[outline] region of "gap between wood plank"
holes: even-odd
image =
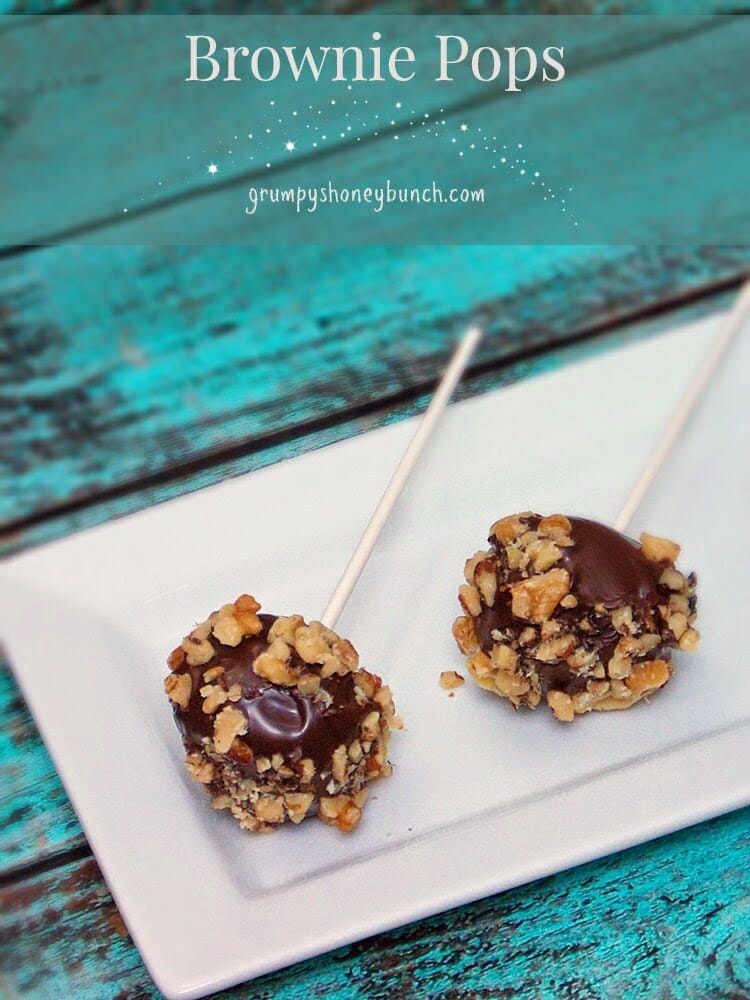
[[[77,861],[87,860],[93,856],[89,843],[85,841],[78,845],[64,849],[38,861],[34,861],[12,867],[0,873],[0,891],[19,882],[39,876],[55,869]]]
[[[281,164],[269,173],[259,167],[235,174],[225,179],[213,180],[210,185],[195,191],[185,189],[151,204],[132,208],[125,221],[120,214],[107,214],[61,230],[46,237],[42,243],[0,246],[0,259],[15,256],[58,243],[74,242],[84,236],[137,219],[152,216],[166,209],[189,202],[195,202],[255,181],[281,177],[312,162],[318,163],[325,162],[351,150],[353,145],[345,142],[298,156],[293,163]],[[733,14],[708,15],[690,27],[668,38],[660,37],[651,41],[632,42],[619,51],[591,57],[576,68],[576,76],[585,75],[603,66],[610,66],[633,57],[721,29],[744,15]],[[498,94],[493,90],[477,92],[458,101],[447,109],[446,113],[456,114],[482,108],[499,100]],[[378,143],[384,138],[403,131],[403,121],[395,125],[381,128],[377,135],[373,132],[359,136],[361,148]],[[543,85],[537,81],[526,88],[530,92],[537,90]]]
[[[434,387],[434,381],[419,382],[409,387],[373,400],[350,406],[344,410],[256,436],[249,440],[241,440],[206,454],[196,456],[126,483],[103,489],[79,499],[71,499],[16,520],[6,522],[0,529],[0,543],[25,530],[98,504],[138,493],[145,489],[167,484],[221,464],[261,452],[294,439],[325,431],[350,422],[415,402]],[[705,284],[695,289],[683,291],[654,303],[646,304],[607,320],[601,321],[550,344],[533,345],[505,355],[500,359],[477,362],[470,366],[464,377],[464,385],[469,385],[475,380],[551,352],[593,341],[620,328],[637,322],[649,320],[740,286],[749,277],[742,272]],[[482,323],[485,318],[481,311],[472,319]]]

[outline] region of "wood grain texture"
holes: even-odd
[[[590,14],[617,14],[630,13],[653,14],[706,14],[747,9],[744,1],[727,3],[722,0],[381,0],[267,0],[0,0],[0,14],[31,15],[85,11],[90,13],[135,14],[145,13],[158,14],[185,13],[214,14],[253,14],[364,13],[376,9],[399,13]]]
[[[82,836],[54,770],[13,681],[6,672],[0,693],[0,874],[48,860],[82,844]],[[90,500],[74,510],[21,529],[5,543],[8,549],[48,540],[237,475],[405,417],[419,411],[426,403],[426,396],[419,394],[398,400],[384,398],[364,415],[356,417],[350,407],[345,418],[305,434],[285,438],[259,451],[224,452],[222,457],[190,472],[183,470],[148,488],[140,478],[109,496],[99,494],[97,503]],[[621,320],[610,333],[575,340],[572,344],[552,350],[542,337],[517,359],[500,367],[479,365],[460,389],[460,395],[471,395],[558,368],[562,364],[651,335],[724,306],[727,298],[715,295],[699,298],[676,312],[674,306],[648,319],[623,325]],[[536,329],[528,316],[529,336]],[[553,309],[554,295],[548,309]]]
[[[53,766],[7,665],[0,666],[0,878],[8,879],[28,866],[48,863],[66,852],[80,848],[86,842]],[[120,491],[116,497],[83,504],[75,513],[44,521],[17,534],[16,542],[21,548],[152,504],[301,453],[413,415],[426,405],[427,397],[422,394],[401,403],[386,403],[366,416],[346,420],[302,436],[295,436],[272,447],[209,465],[190,475],[180,474],[149,490],[136,480],[133,491]],[[461,386],[456,395],[469,396],[553,369],[580,356],[608,349],[659,332],[659,319],[637,324],[558,350],[545,350],[498,369],[479,370]],[[714,296],[706,304],[702,300],[687,311],[691,318],[699,308],[715,309],[718,303]],[[671,312],[669,320],[662,318],[661,325],[674,322]]]
[[[238,133],[240,120],[256,133],[276,124],[275,114],[258,91],[186,84],[175,76],[175,56],[165,58],[165,36],[138,19],[84,21],[87,31],[70,32],[68,19],[44,18],[37,30],[8,31],[4,37],[4,86],[0,85],[0,148],[13,154],[0,158],[0,187],[12,193],[1,223],[4,244],[70,241],[103,243],[244,243],[257,228],[244,215],[248,184],[317,185],[324,181],[348,188],[354,178],[376,184],[397,174],[402,155],[390,135],[409,125],[410,110],[473,113],[503,136],[537,144],[535,163],[542,168],[546,151],[555,150],[555,169],[567,188],[587,191],[581,230],[514,176],[507,179],[513,194],[500,199],[492,157],[476,154],[471,164],[443,151],[439,180],[442,188],[485,187],[501,203],[502,217],[483,207],[480,221],[464,207],[452,214],[447,205],[399,205],[399,212],[368,213],[366,225],[352,226],[345,242],[398,243],[406,232],[429,232],[418,242],[646,242],[630,228],[642,214],[644,182],[659,195],[648,206],[663,230],[648,241],[678,242],[671,227],[684,225],[685,187],[701,205],[702,242],[728,242],[727,228],[742,229],[744,209],[735,189],[746,173],[741,156],[721,155],[738,148],[737,130],[744,97],[733,85],[749,29],[742,19],[691,17],[674,20],[600,18],[565,21],[564,35],[575,66],[561,88],[529,87],[519,101],[464,74],[443,91],[425,73],[409,83],[409,102],[391,110],[393,127],[353,115],[347,132],[340,108],[342,85],[321,79],[315,87],[316,122],[329,139],[265,168],[266,152],[251,159],[253,143]],[[279,210],[262,229],[263,243],[294,244],[321,241],[320,216]],[[507,45],[509,28],[495,17],[470,18],[472,40]],[[433,179],[435,152],[420,140],[421,157],[410,156],[409,184]],[[550,42],[546,20],[517,18],[526,45]],[[300,101],[299,86],[285,77],[273,83],[278,109]],[[418,63],[433,57],[433,30],[411,28]],[[263,29],[264,42],[288,43],[289,26],[272,18]],[[397,84],[379,84],[379,108],[404,96]],[[166,18],[170,54],[185,33]],[[221,160],[221,174],[211,178],[203,165],[214,156]],[[643,127],[643,97],[648,100],[650,127]],[[248,41],[244,22],[232,31]],[[636,173],[630,150],[638,148]]]
[[[489,330],[478,363],[498,369],[533,352],[640,315],[654,307],[674,306],[687,296],[736,280],[750,268],[748,248],[639,249],[629,248],[380,248],[251,252],[243,249],[48,249],[0,263],[0,327],[4,336],[1,433],[13,443],[2,468],[9,486],[0,506],[8,545],[18,546],[31,519],[69,511],[123,489],[145,489],[228,462],[246,459],[280,444],[414,399],[429,388],[457,333],[470,319],[481,318]]]
[[[356,1000],[397,1000],[428,997],[443,1000],[605,1000],[634,997],[673,1000],[742,1000],[750,995],[750,808],[697,827],[506,893],[364,941],[221,995],[239,1000],[298,1000],[328,997]],[[0,888],[0,941],[8,996],[94,1000],[158,997],[91,858],[85,858]]]
[[[56,772],[7,664],[0,660],[0,879],[11,879],[14,871],[34,862],[48,861],[58,855],[85,844],[85,839]]]

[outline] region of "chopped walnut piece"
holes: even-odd
[[[214,652],[212,644],[205,638],[201,638],[195,635],[191,635],[183,639],[181,646],[186,654],[187,663],[191,666],[201,666],[213,658]]]
[[[366,740],[371,740],[376,738],[379,733],[379,729],[380,713],[376,711],[371,711],[363,720],[360,727],[362,738]]]
[[[350,672],[357,670],[359,666],[359,656],[355,648],[350,641],[343,639],[339,639],[332,644],[332,653],[341,663]]]
[[[552,569],[543,574],[519,581],[511,587],[512,603],[512,612],[514,616],[526,620],[540,623],[549,618],[561,600],[569,592],[570,576],[565,569]]]
[[[212,618],[196,625],[191,632],[189,637],[200,640],[203,639],[207,639],[211,633],[213,615]]]
[[[227,753],[231,759],[240,764],[249,764],[253,762],[254,756],[253,752],[246,742],[235,736]]]
[[[311,793],[287,793],[284,797],[284,802],[290,819],[293,823],[298,824],[304,820],[314,800],[314,795]]]
[[[575,638],[571,635],[564,635],[544,641],[540,644],[535,654],[537,659],[545,663],[553,663],[564,659],[574,652],[575,646]]]
[[[300,780],[302,784],[309,784],[315,776],[316,772],[315,766],[313,760],[310,758],[303,758],[298,765]]]
[[[266,652],[261,654],[253,661],[253,669],[256,674],[276,684],[283,686],[294,686],[297,681],[297,675],[285,662]]]
[[[565,515],[559,514],[555,514],[542,518],[538,526],[539,533],[545,535],[550,538],[559,545],[567,546],[572,544],[571,531],[572,533],[572,526],[569,520]]]
[[[528,546],[527,550],[533,563],[534,569],[538,572],[543,572],[551,568],[560,558],[562,553],[560,549],[553,541],[545,539],[539,539]]]
[[[309,625],[303,625],[298,627],[295,633],[295,647],[299,656],[304,662],[309,664],[322,663],[330,653],[330,647],[322,633],[322,626],[317,622],[313,622]]]
[[[459,589],[459,601],[467,614],[477,617],[481,612],[481,601],[479,593],[474,586],[466,585],[461,585]]]
[[[528,680],[521,675],[499,671],[493,677],[495,688],[505,696],[512,700],[516,697],[526,694],[530,688],[530,684]]]
[[[573,699],[568,695],[561,691],[551,690],[547,692],[547,701],[550,708],[557,719],[564,722],[572,722],[575,715]]]
[[[348,756],[346,746],[342,743],[334,752],[332,756],[332,774],[335,780],[341,784],[345,783],[347,775]]]
[[[224,667],[217,665],[207,670],[203,673],[202,678],[205,684],[211,683],[213,681],[224,674]]]
[[[342,810],[338,815],[336,819],[336,824],[339,830],[343,832],[349,832],[355,828],[361,819],[361,810],[351,800]]]
[[[248,730],[248,724],[244,714],[235,708],[227,706],[214,718],[214,746],[217,753],[225,754],[230,748],[235,737],[246,734]]]
[[[267,795],[261,795],[255,804],[255,811],[258,818],[265,822],[276,824],[284,822],[284,800],[281,796]]]
[[[200,693],[203,699],[202,706],[202,710],[204,714],[214,714],[220,706],[224,704],[228,699],[228,694],[226,690],[218,685],[210,685],[201,686]]]
[[[376,691],[376,677],[365,670],[359,670],[356,676],[356,685],[368,699],[373,697]]]
[[[468,662],[470,666],[474,671],[479,678],[492,673],[492,665],[489,657],[484,651],[480,650],[472,656]]]
[[[477,587],[485,604],[489,607],[494,606],[497,588],[497,578],[493,570],[490,565],[483,563],[478,567],[475,579]]]
[[[190,674],[186,673],[181,674],[173,673],[164,678],[164,689],[170,700],[183,709],[187,709],[192,689],[192,682]]]
[[[491,665],[498,669],[509,673],[514,671],[519,658],[517,652],[507,645],[494,643],[490,657]]]
[[[677,640],[679,641],[688,628],[688,622],[687,617],[684,613],[676,612],[669,616],[668,621],[669,627]]]
[[[473,619],[469,617],[461,616],[455,620],[452,631],[461,652],[467,656],[471,655],[478,649],[479,641]]]
[[[462,686],[465,682],[465,678],[454,670],[440,672],[440,686],[447,690],[453,690]]]
[[[640,538],[643,554],[649,561],[658,562],[674,563],[680,555],[680,546],[673,542],[657,536],[642,532]]]
[[[345,795],[323,797],[320,801],[320,818],[330,825],[334,824],[343,832],[350,832],[357,824],[361,817],[361,808],[355,804],[353,799]]]
[[[668,681],[671,675],[670,665],[664,659],[654,659],[641,662],[634,665],[630,676],[625,679],[625,683],[630,690],[636,694],[640,694],[644,692],[661,687]]]
[[[506,545],[514,540],[517,536],[523,532],[524,526],[521,520],[522,515],[512,515],[503,518],[495,522],[491,527],[490,531],[498,541]]]
[[[277,638],[281,638],[290,646],[294,645],[294,640],[296,631],[304,622],[302,616],[294,615],[295,616],[279,617],[272,623],[268,632],[268,641],[271,642]]]
[[[700,632],[697,630],[691,627],[684,632],[679,641],[679,648],[684,651],[689,652],[694,652],[697,648],[700,641]]]
[[[466,561],[464,568],[464,574],[466,582],[471,585],[475,582],[475,572],[478,565],[482,562],[491,557],[492,553],[485,550],[481,550],[476,553]]]
[[[244,612],[255,613],[259,610],[261,606],[252,595],[244,594],[235,600],[234,607],[237,612]]]
[[[320,677],[324,679],[334,675],[343,675],[350,672],[349,668],[344,665],[337,657],[329,653],[324,657],[320,671]]]
[[[188,771],[193,778],[203,784],[210,784],[213,780],[215,776],[215,765],[204,757],[199,753],[189,753],[185,761]]]
[[[176,670],[185,662],[186,656],[185,650],[181,647],[176,647],[170,654],[168,658],[167,663],[171,670]]]
[[[233,613],[233,604],[228,606],[232,609],[231,614],[220,614],[213,626],[213,634],[223,645],[234,647],[238,645],[244,637],[244,630]]]

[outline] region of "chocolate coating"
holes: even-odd
[[[546,518],[529,512],[500,519],[492,528],[489,552],[479,552],[466,563],[466,585],[459,596],[465,615],[454,622],[454,635],[478,684],[520,705],[536,706],[545,696],[555,715],[567,721],[586,710],[624,708],[666,683],[672,674],[671,648],[694,649],[700,636],[692,626],[696,616],[696,575],[683,576],[673,564],[680,547],[654,536],[642,535],[642,545],[605,525],[586,519],[555,514]]]
[[[199,690],[203,686],[202,675],[210,667],[223,666],[222,685],[226,688],[239,683],[243,696],[232,705],[244,714],[248,724],[248,732],[239,738],[252,752],[253,757],[271,757],[278,752],[288,761],[295,762],[309,757],[315,765],[317,776],[329,768],[332,755],[338,746],[350,744],[357,737],[362,718],[376,706],[369,701],[364,707],[356,702],[353,675],[332,676],[322,681],[320,686],[333,698],[330,705],[301,694],[294,688],[282,688],[259,676],[253,670],[253,660],[268,648],[268,631],[277,616],[261,614],[262,633],[244,639],[235,647],[225,646],[210,636],[215,655],[206,665],[186,667],[192,678],[192,694],[186,710],[174,705],[175,720],[187,746],[201,747],[204,739],[213,736],[213,717],[203,712]],[[258,775],[254,760],[234,762],[248,776]],[[293,650],[291,665],[304,671],[306,665]]]
[[[662,566],[649,561],[643,556],[640,545],[609,527],[588,519],[570,517],[573,545],[562,549],[561,565],[572,575],[571,588],[578,598],[590,606],[601,604],[608,610],[629,605],[641,608],[653,607],[660,599],[658,580]]]
[[[597,606],[610,611],[628,605],[646,612],[668,598],[669,590],[657,584],[662,566],[649,561],[643,556],[640,545],[606,525],[587,519],[570,517],[572,546],[562,547],[559,564],[567,570],[571,578],[571,592],[576,596],[578,603],[575,609],[557,609],[556,617],[572,626],[587,617],[587,631],[581,635],[581,644],[587,650],[595,653],[606,669],[620,638],[609,616],[596,611]],[[489,654],[495,642],[493,630],[503,630],[518,636],[529,623],[512,615],[510,590],[498,592],[493,607],[484,606],[477,620],[477,629],[482,649]],[[564,663],[546,664],[539,662],[537,668],[542,694],[554,689],[572,694],[585,688],[586,680],[571,672]],[[537,529],[542,519],[537,515],[523,517],[523,521],[530,529]],[[648,657],[655,658],[664,651],[660,645]],[[490,537],[490,544],[498,551],[497,539]],[[510,573],[510,580],[521,575]]]

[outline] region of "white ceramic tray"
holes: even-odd
[[[242,591],[255,593],[269,612],[318,615],[414,426],[408,420],[142,512],[9,560],[1,568],[0,628],[17,676],[119,908],[157,984],[168,997],[196,997],[350,941],[614,851],[750,801],[750,686],[738,661],[750,593],[745,567],[748,483],[746,387],[750,370],[750,336],[740,338],[637,517],[634,534],[643,526],[684,542],[683,564],[700,572],[702,647],[694,657],[682,656],[669,689],[626,712],[587,716],[566,727],[545,711],[521,713],[469,683],[452,699],[438,686],[439,671],[462,666],[450,633],[464,558],[483,545],[489,524],[502,513],[531,508],[613,519],[684,386],[701,361],[718,325],[715,317],[451,407],[410,483],[339,625],[357,644],[363,664],[387,678],[408,728],[391,742],[395,776],[375,786],[359,829],[347,836],[313,821],[263,838],[241,832],[226,814],[210,811],[203,790],[188,778],[162,684],[165,654],[194,621]]]

